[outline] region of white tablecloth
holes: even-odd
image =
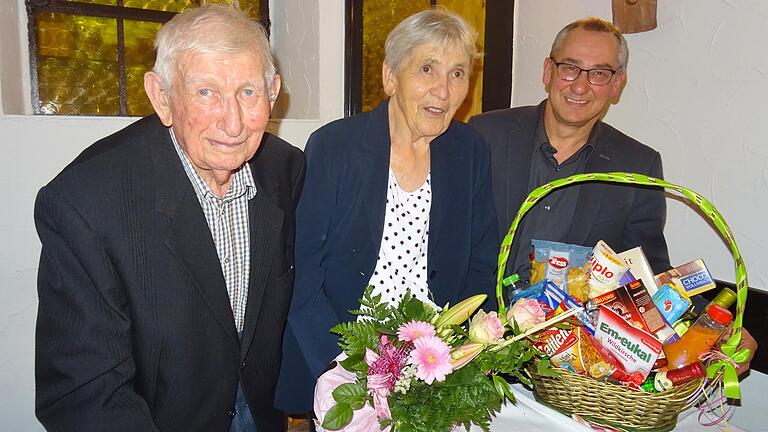
[[[580,424],[568,417],[537,402],[530,391],[518,384],[512,386],[517,402],[516,406],[508,402],[493,421],[491,427],[491,432],[524,431],[591,431],[593,430]],[[743,430],[730,425],[726,429],[723,425],[707,427],[698,423],[697,409],[691,409],[680,414],[675,432],[713,431],[726,430],[737,432],[744,432]],[[481,431],[480,428],[472,427],[471,432]]]

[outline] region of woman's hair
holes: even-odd
[[[628,55],[628,48],[626,40],[618,28],[609,22],[597,17],[588,17],[583,19],[573,22],[564,27],[556,36],[552,44],[550,53],[550,57],[554,58],[555,53],[561,48],[564,41],[567,36],[572,30],[579,29],[583,29],[587,31],[599,32],[612,34],[616,37],[618,45],[618,70],[626,70]]]
[[[407,17],[396,26],[389,34],[385,43],[385,57],[384,61],[391,70],[396,71],[408,56],[413,48],[428,43],[444,48],[455,44],[466,51],[470,59],[469,69],[471,70],[475,59],[481,56],[476,47],[477,34],[464,19],[442,7],[434,7]]]
[[[187,10],[175,16],[160,28],[154,43],[157,55],[153,70],[160,78],[164,86],[168,89],[173,83],[173,78],[177,71],[175,69],[180,55],[184,53],[203,54],[217,54],[247,52],[257,53],[261,57],[267,87],[270,88],[276,72],[266,32],[262,25],[242,12],[236,4],[228,6],[217,4],[210,4]]]

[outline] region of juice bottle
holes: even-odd
[[[666,341],[668,344],[677,340],[688,330],[694,320],[695,316],[692,312],[692,307],[679,319],[673,324],[673,328],[676,334]],[[704,310],[705,311],[713,304],[717,304],[727,309],[733,304],[735,303],[737,297],[735,292],[729,288],[726,287],[721,290],[711,302],[707,304]]]
[[[663,347],[668,364],[668,368],[671,370],[685,366],[698,360],[698,356],[703,353],[710,350],[720,339],[724,331],[733,319],[732,314],[728,310],[717,304],[712,304],[694,323],[680,339]]]
[[[706,307],[709,308],[713,304],[717,304],[727,309],[736,301],[737,297],[736,293],[728,287],[724,287],[716,296]]]

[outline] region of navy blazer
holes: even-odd
[[[390,153],[390,139],[387,101],[372,111],[330,123],[312,134],[305,149],[307,160],[307,178],[297,211],[296,280],[288,321],[277,406],[289,412],[310,411],[315,380],[340,352],[336,336],[328,330],[337,323],[355,319],[348,311],[359,307],[359,300],[375,268],[383,234]],[[496,222],[490,183],[488,146],[480,135],[465,124],[453,120],[447,131],[430,143],[431,183],[433,200],[430,212],[427,274],[429,287],[437,304],[454,303],[472,294],[487,293],[493,306],[497,250],[496,239]]]
[[[641,245],[655,273],[670,269],[667,246],[663,233],[666,211],[664,191],[659,188],[594,182],[582,183],[577,208],[567,238],[559,240],[567,243],[593,246],[601,239],[618,252]],[[520,207],[530,191],[528,185],[535,132],[547,100],[538,105],[492,111],[473,117],[470,122],[489,142],[492,158],[493,189],[501,240],[505,236]],[[595,125],[594,149],[587,162],[584,172],[633,172],[663,179],[661,157],[659,153],[624,134],[599,120]],[[508,262],[515,262],[514,257],[521,247],[514,243]]]
[[[169,131],[156,116],[147,117],[92,145],[39,193],[35,208],[35,220],[42,246],[38,280],[39,303],[36,334],[36,414],[46,429],[58,431],[230,431],[237,387],[241,382],[259,432],[282,430],[285,416],[272,407],[281,353],[281,338],[292,292],[294,217],[304,171],[304,157],[300,150],[266,133],[254,158],[249,162],[258,193],[248,202],[251,262],[243,335],[239,338],[215,245],[195,191],[173,146]]]

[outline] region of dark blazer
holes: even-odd
[[[36,338],[36,414],[44,426],[51,431],[229,431],[238,381],[242,381],[247,399],[259,431],[283,430],[283,415],[272,406],[280,358],[281,340],[293,283],[294,212],[305,171],[302,152],[276,137],[266,134],[255,157],[249,161],[257,188],[256,196],[249,201],[251,260],[248,297],[242,343],[238,337],[222,271],[210,231],[192,185],[184,171],[169,134],[156,116],[147,117],[92,145],[39,192],[35,208],[35,220],[42,247],[38,279],[39,305]]]
[[[602,240],[618,252],[641,245],[655,273],[670,269],[668,252],[663,230],[666,214],[665,198],[662,189],[595,182],[582,184],[579,201],[569,232],[562,242],[591,246]],[[500,240],[505,236],[522,203],[530,191],[528,185],[534,135],[545,105],[545,101],[538,105],[492,111],[473,117],[469,123],[485,137],[490,146],[492,162],[491,168],[494,198],[498,217]],[[586,164],[585,172],[635,172],[659,178],[663,176],[661,157],[659,153],[622,133],[599,120],[595,125],[595,146]],[[514,255],[519,249],[519,245],[514,245],[508,262],[514,262]]]
[[[359,307],[359,300],[375,268],[384,226],[390,147],[387,101],[374,110],[328,124],[311,135],[306,146],[307,164],[306,185],[297,210],[296,281],[284,344],[285,352],[278,390],[277,406],[289,412],[309,411],[312,407],[312,392],[316,379],[340,351],[336,337],[328,330],[337,323],[355,319],[348,311]],[[482,137],[464,123],[452,122],[447,131],[430,143],[431,183],[433,200],[430,212],[427,274],[429,287],[437,304],[454,303],[474,293],[489,293],[489,305],[495,307],[493,293],[496,262],[496,224],[490,185],[488,148]]]

